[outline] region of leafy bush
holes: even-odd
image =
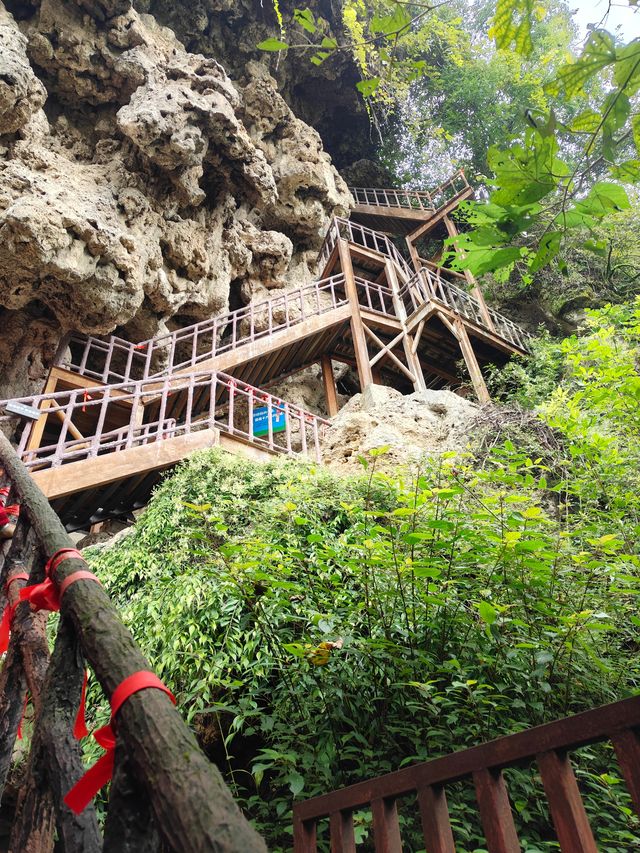
[[[162,484],[131,535],[89,557],[154,666],[177,695],[179,706],[210,756],[225,770],[231,788],[276,851],[290,848],[291,802],[632,694],[640,685],[637,460],[639,382],[636,367],[640,310],[634,306],[593,315],[587,335],[564,342],[554,361],[565,380],[538,410],[562,437],[554,465],[530,456],[509,439],[481,456],[447,454],[413,472],[391,476],[377,472],[375,451],[358,478],[344,479],[324,469],[287,462],[256,464],[215,451],[196,453]],[[608,746],[582,749],[576,768],[601,851],[638,850],[638,826]],[[557,850],[535,771],[509,770],[509,788],[525,850]],[[449,797],[457,844],[463,850],[483,849],[471,786],[456,785]],[[409,851],[422,849],[413,803],[400,808]],[[355,823],[363,849],[370,849],[370,815],[362,812]]]

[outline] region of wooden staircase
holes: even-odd
[[[21,458],[70,529],[82,528],[111,516],[122,516],[144,505],[162,472],[196,448],[220,445],[258,458],[280,453],[320,458],[320,438],[328,422],[268,393],[269,386],[314,364],[320,364],[328,415],[338,413],[333,362],[342,362],[356,369],[361,390],[373,383],[388,384],[404,392],[459,387],[464,380],[459,364],[463,358],[477,398],[484,403],[489,397],[482,375],[483,364],[505,362],[510,356],[527,352],[528,335],[509,319],[488,308],[476,286],[468,293],[464,276],[422,259],[409,233],[409,261],[392,237],[356,221],[364,215],[388,227],[390,221],[406,223],[392,233],[400,237],[407,222],[419,222],[419,230],[447,221],[448,213],[472,191],[461,172],[430,193],[353,189],[357,203],[352,219],[333,219],[319,254],[317,280],[222,315],[137,343],[112,335],[105,339],[72,334],[62,344],[43,393],[0,403],[14,430]],[[252,420],[257,408],[266,410],[268,432],[257,435]],[[284,420],[274,431],[272,419]]]

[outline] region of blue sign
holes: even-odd
[[[258,437],[268,435],[269,431],[269,407],[265,407],[254,408],[253,415],[253,434]],[[286,430],[286,421],[284,409],[274,405],[271,408],[271,421],[273,433],[282,432]]]

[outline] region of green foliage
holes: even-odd
[[[535,357],[545,378],[518,391],[523,401],[540,402],[541,415],[565,438],[555,461],[537,459],[509,441],[498,444],[479,464],[472,455],[446,454],[411,474],[384,475],[376,470],[379,453],[371,455],[360,478],[343,479],[325,470],[288,462],[257,465],[214,451],[197,453],[162,485],[131,536],[89,557],[153,665],[176,694],[180,708],[275,851],[290,848],[290,809],[293,798],[306,797],[624,696],[638,689],[639,502],[638,493],[639,381],[635,365],[640,326],[639,306],[594,315],[588,335],[557,345],[546,343]],[[637,850],[638,827],[608,748],[584,750],[576,765],[602,851]],[[513,770],[508,777],[518,824],[528,851],[558,849],[545,833],[539,781],[530,771]],[[481,845],[470,786],[455,786],[449,797],[458,848],[471,851]],[[401,808],[408,850],[420,850],[414,807]],[[355,821],[359,840],[370,844],[370,816],[362,812]]]
[[[530,126],[507,145],[497,143],[488,151],[493,187],[488,204],[469,203],[467,211],[472,230],[453,243],[465,253],[465,265],[478,274],[500,271],[504,277],[516,268],[524,281],[555,260],[562,272],[568,271],[563,251],[569,239],[580,239],[583,249],[600,253],[602,245],[593,238],[604,218],[629,208],[630,202],[625,185],[640,181],[640,168],[631,142],[637,144],[638,117],[634,97],[640,85],[640,41],[618,46],[610,32],[597,28],[590,35],[580,55],[561,65],[545,86],[547,105],[527,112]],[[515,15],[520,6],[512,0],[504,1]],[[461,260],[453,258],[454,266],[460,266]]]

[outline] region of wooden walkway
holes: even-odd
[[[69,528],[80,528],[112,515],[123,515],[145,504],[161,473],[193,449],[218,444],[258,457],[282,453],[320,458],[320,437],[328,422],[269,394],[269,386],[314,364],[320,364],[328,415],[335,415],[339,406],[332,364],[340,361],[356,369],[361,389],[373,383],[388,384],[404,392],[457,387],[465,380],[459,369],[463,359],[476,396],[484,403],[489,397],[481,372],[486,363],[503,364],[511,355],[526,353],[529,336],[509,319],[487,307],[474,281],[420,256],[420,244],[408,236],[408,260],[390,235],[356,221],[364,208],[383,225],[402,224],[391,232],[400,237],[407,222],[418,222],[418,228],[454,228],[447,215],[472,189],[461,172],[430,193],[355,189],[354,219],[333,219],[318,257],[318,280],[224,314],[144,341],[73,335],[63,342],[43,393],[0,403],[1,419],[13,423],[20,456]],[[266,434],[256,435],[252,419],[257,408],[262,408],[270,425]],[[10,412],[17,406],[37,414],[17,420]],[[285,421],[274,429],[272,421]]]

